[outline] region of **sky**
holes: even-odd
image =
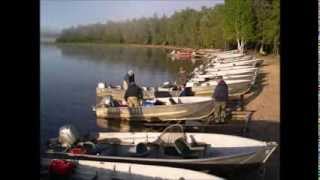
[[[129,19],[144,17],[152,17],[155,13],[159,16],[165,15],[170,17],[174,12],[188,7],[194,9],[199,10],[202,6],[211,7],[216,4],[220,4],[224,2],[224,0],[117,0],[119,1],[111,0],[40,0],[40,22],[41,30],[59,31],[65,28],[73,26],[96,23],[104,23],[109,20],[116,21],[121,21]]]

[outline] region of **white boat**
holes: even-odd
[[[223,76],[223,79],[226,80],[235,80],[244,79],[253,80],[257,77],[256,76],[255,74],[245,74],[243,75],[229,75]],[[204,78],[197,78],[195,77],[190,79],[189,81],[194,82],[203,82],[211,79],[215,79],[218,77],[216,76],[212,76],[214,77]]]
[[[228,50],[230,51],[216,52],[215,55],[218,56],[224,56],[234,54],[241,54],[239,50]]]
[[[222,69],[210,68],[205,69],[206,72],[219,72],[223,71],[228,72],[228,71],[232,72],[230,71],[237,72],[239,70],[245,70],[254,71],[258,69],[259,68],[254,67],[250,67],[247,66],[243,67],[232,67],[235,69],[227,69],[229,68],[225,69],[221,68]]]
[[[69,150],[57,145],[55,149],[52,144],[46,154],[50,158],[57,158],[100,161],[144,164],[186,168],[198,170],[213,170],[217,168],[230,168],[230,171],[234,171],[236,168],[252,166],[254,167],[259,166],[265,163],[277,147],[277,142],[270,142],[260,141],[248,138],[230,135],[207,133],[194,133],[184,132],[181,125],[176,124],[168,127],[162,133],[156,132],[117,132],[113,133],[109,132],[102,132],[97,134],[97,138],[94,140],[95,144],[90,147],[87,154],[79,154],[65,153]]]
[[[205,69],[204,70],[204,71],[209,72],[224,71],[233,70],[244,69],[248,69],[257,68],[253,66],[231,66],[229,67],[208,67]]]
[[[230,67],[239,66],[252,66],[256,67],[258,65],[262,63],[260,62],[264,61],[259,59],[255,59],[253,60],[237,61],[236,62],[220,63],[215,63],[210,66],[213,66],[215,68]]]
[[[98,161],[78,160],[72,160],[66,160],[76,165],[75,171],[71,174],[71,179],[92,180],[94,179],[97,180],[115,179],[120,180],[153,180],[157,179],[176,180],[182,179],[187,180],[195,180],[193,179],[202,180],[223,180],[223,178],[201,172],[186,169],[169,167],[161,166],[147,165],[131,163],[109,162]],[[51,159],[42,159],[42,166],[49,166]]]
[[[220,59],[235,58],[239,58],[240,57],[247,56],[245,54],[237,53],[235,54],[216,54],[216,57]]]
[[[195,73],[193,77],[200,78],[208,78],[216,76],[222,76],[231,75],[235,75],[252,74],[258,74],[259,71],[258,68],[253,68],[255,69],[242,69],[232,70],[211,72],[209,71],[210,72],[200,73]]]
[[[223,59],[215,58],[210,61],[214,63],[220,62],[224,63],[233,62],[243,61],[255,59],[253,56],[240,56],[242,57],[228,58]]]
[[[94,109],[97,118],[116,119],[123,119],[131,121],[175,121],[179,120],[184,121],[184,120],[203,119],[209,117],[213,113],[214,109],[214,102],[211,97],[199,96],[185,96],[181,97],[174,97],[156,98],[150,101],[150,106],[142,106],[133,108],[125,107],[118,107],[106,106],[102,103],[97,104]],[[154,105],[156,101],[161,103],[161,105]],[[102,102],[104,101],[102,98]]]
[[[225,80],[225,83],[228,85],[236,84],[245,83],[243,84],[248,83],[252,83],[252,80],[240,79],[238,80]],[[210,81],[206,81],[202,83],[200,83],[200,86],[216,86],[218,83],[218,81],[214,80],[208,80]],[[185,86],[188,86],[188,82],[187,85]]]

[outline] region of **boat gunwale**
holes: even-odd
[[[178,104],[177,102],[177,104],[165,105],[167,104],[163,105],[146,106],[134,107],[135,108],[126,107],[98,107],[96,108],[112,109],[138,109],[151,108],[155,109],[153,108],[171,107],[176,107],[189,106],[193,105],[206,104],[211,105],[208,103],[213,102],[214,102],[214,99],[209,99],[211,100],[207,100],[198,102],[194,102]],[[192,97],[209,97],[207,96],[189,96]],[[159,98],[154,98],[157,99]],[[170,98],[169,96],[168,98]]]

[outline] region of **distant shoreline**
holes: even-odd
[[[190,50],[203,49],[201,48],[196,48],[184,47],[169,45],[160,45],[134,44],[125,44],[107,43],[88,42],[64,42],[64,43],[52,41],[41,41],[41,44],[46,44],[65,45],[85,45],[83,46],[91,45],[110,46],[118,46],[129,47],[148,48],[160,48],[168,50]],[[248,50],[248,53],[257,57],[263,57],[263,55],[261,55],[253,50]],[[277,55],[270,54],[267,56],[273,56],[275,57]],[[210,49],[208,48],[203,48],[206,49]],[[222,50],[224,51],[223,48]],[[212,49],[214,49],[213,47]]]
[[[173,50],[177,50],[181,49],[186,50],[193,50],[197,48],[184,47],[169,45],[161,45],[143,44],[124,44],[106,43],[88,42],[71,42],[61,43],[53,41],[41,41],[41,43],[47,43],[61,45],[61,44],[70,45],[102,45],[109,46],[107,45],[114,46],[120,46],[133,47],[150,48],[160,48]]]

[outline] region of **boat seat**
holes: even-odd
[[[132,153],[131,156],[138,157],[144,157],[149,155],[150,153],[150,148],[144,143],[139,143],[138,145],[137,143],[136,149],[136,153]]]
[[[202,146],[198,147],[192,147],[182,138],[178,138],[180,139],[175,140],[174,145],[175,148],[179,154],[185,158],[197,158],[205,151],[205,147]]]

